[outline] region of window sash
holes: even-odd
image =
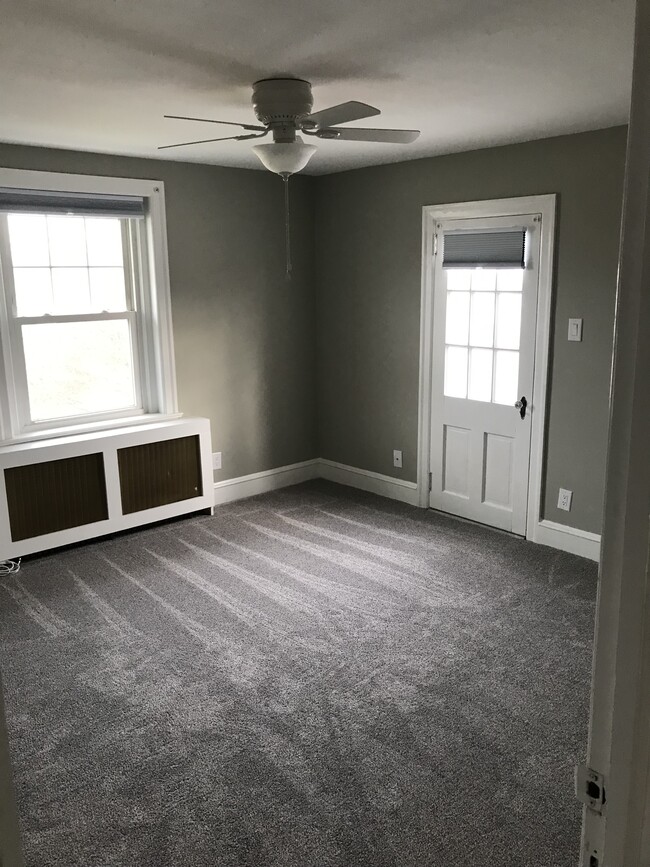
[[[39,316],[18,316],[7,218],[7,214],[0,213],[0,288],[4,308],[0,330],[4,332],[3,337],[5,408],[13,437],[53,429],[64,429],[70,426],[143,415],[151,407],[151,396],[148,379],[150,367],[143,362],[145,328],[139,311],[146,306],[145,296],[149,294],[143,282],[146,272],[143,266],[141,223],[129,219],[122,222],[126,311],[94,313],[47,314]],[[42,421],[32,421],[22,331],[24,325],[124,320],[128,320],[134,382],[135,405],[123,409],[72,416],[62,416]]]

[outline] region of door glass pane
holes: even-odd
[[[445,353],[444,394],[449,397],[463,398],[467,398],[467,374],[468,352],[467,348],[451,346],[447,346]]]
[[[447,281],[447,291],[470,291],[472,273],[471,269],[446,269]]]
[[[488,402],[492,400],[492,374],[493,352],[491,349],[481,349],[471,348],[470,353],[469,392],[468,399]]]
[[[495,291],[496,273],[496,269],[475,268],[472,272],[472,282],[471,287],[473,292],[491,292]]]
[[[519,364],[519,353],[511,351],[497,351],[496,356],[494,384],[494,402],[500,404],[513,406],[518,399],[517,390],[518,386]]]
[[[520,342],[522,294],[518,293],[500,293],[497,297],[497,313],[496,346],[501,349],[519,349]]]
[[[40,316],[52,310],[52,296],[51,273],[49,268],[21,268],[14,269],[14,282],[17,316]]]
[[[52,266],[83,266],[87,265],[85,222],[83,217],[65,216],[47,216],[47,223],[49,240],[50,258]]]
[[[468,339],[470,311],[470,292],[449,292],[447,296],[446,325],[445,342],[448,344],[454,344],[467,345]]]
[[[34,214],[8,214],[8,225],[12,263],[16,267],[27,266],[50,266],[46,216]]]
[[[523,287],[523,282],[524,270],[520,268],[516,269],[500,269],[497,273],[497,291],[512,292],[521,292]]]
[[[470,345],[481,347],[492,347],[494,340],[494,325],[495,293],[472,293],[470,329]]]
[[[108,321],[36,324],[24,325],[22,329],[31,420],[38,421],[132,408],[136,406],[136,400],[129,323],[125,319]]]

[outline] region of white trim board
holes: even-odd
[[[418,483],[403,480],[321,458],[318,462],[319,476],[330,481],[370,492],[415,506],[419,505]]]
[[[264,493],[310,480],[320,476],[318,469],[318,458],[306,461],[283,466],[259,472],[214,483],[214,502],[216,506]]]
[[[214,483],[215,506],[301,483],[316,478],[320,478],[351,487],[367,491],[416,506],[418,505],[418,493],[417,484],[370,471],[353,467],[325,459],[315,459]]]
[[[528,540],[540,544],[545,545],[583,557],[598,562],[600,558],[600,548],[601,538],[598,534],[567,526],[543,518],[538,523],[535,529],[534,537]]]

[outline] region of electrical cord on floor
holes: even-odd
[[[0,575],[14,574],[20,571],[21,565],[21,557],[17,560],[10,560],[0,561]]]

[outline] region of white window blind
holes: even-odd
[[[443,236],[443,268],[474,268],[478,267],[499,268],[525,268],[525,248],[526,232],[523,228],[477,232],[473,231],[455,231],[445,232]]]
[[[24,191],[0,187],[0,213],[36,213],[46,215],[88,216],[126,218],[130,219],[145,218],[144,198],[133,196],[104,195],[100,194],[93,195],[50,191],[28,190]]]

